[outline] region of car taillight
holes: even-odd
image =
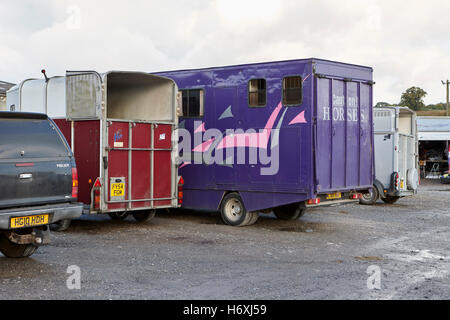
[[[93,188],[94,208],[96,211],[100,210],[101,194],[101,183],[99,178],[98,177],[95,181]]]
[[[183,201],[183,190],[184,180],[182,176],[181,175],[178,184],[178,204],[181,205],[182,205]]]
[[[313,199],[309,199],[307,202],[307,204],[312,205],[321,203],[320,202],[320,198],[317,198]]]
[[[72,198],[78,199],[78,183],[79,185],[78,179],[78,175],[77,170],[76,168],[72,168]]]

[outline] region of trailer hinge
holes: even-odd
[[[319,78],[326,78],[326,76],[321,74],[316,73],[315,76]]]

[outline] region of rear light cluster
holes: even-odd
[[[355,193],[351,195],[351,199],[361,199],[362,197],[362,193]]]
[[[178,204],[181,205],[183,204],[183,190],[184,180],[182,176],[181,175],[178,184]]]
[[[395,189],[398,189],[399,185],[399,174],[397,173],[395,173],[394,181],[394,185]]]
[[[309,199],[307,202],[308,206],[309,205],[319,204],[320,203],[320,199],[318,198],[314,198],[316,199]]]
[[[72,198],[77,199],[78,197],[78,183],[79,185],[78,178],[78,173],[76,168],[72,168]]]
[[[93,188],[93,194],[94,206],[94,210],[98,211],[100,210],[101,194],[101,183],[99,178],[98,177],[95,181]]]

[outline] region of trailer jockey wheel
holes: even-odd
[[[244,203],[238,193],[231,193],[226,195],[222,201],[220,210],[222,219],[225,224],[233,226],[244,226],[249,225],[256,222],[258,216],[257,213],[249,212],[245,209]]]
[[[128,212],[124,211],[125,212],[112,212],[108,213],[108,214],[112,220],[123,220],[128,216]]]
[[[300,218],[304,214],[306,209],[302,207],[297,203],[293,203],[295,204],[291,204],[278,207],[274,208],[273,210],[276,217],[281,220],[296,220]]]
[[[136,221],[141,223],[150,221],[155,215],[156,214],[156,210],[146,210],[142,211],[136,211],[132,213],[133,216]]]
[[[374,185],[372,189],[372,190],[367,193],[363,194],[361,199],[360,200],[360,204],[367,205],[371,205],[375,204],[379,197],[379,193],[377,187]]]

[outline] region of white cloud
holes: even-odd
[[[360,0],[335,1],[319,0],[312,1],[276,0],[155,1],[137,0],[128,2],[99,0],[25,0],[18,2],[0,1],[0,33],[2,37],[0,44],[0,79],[17,82],[25,78],[40,77],[40,71],[44,66],[51,75],[62,74],[68,69],[92,69],[103,71],[115,69],[151,71],[212,66],[309,57],[318,57],[374,67],[375,87],[375,101],[399,102],[402,92],[412,85],[419,86],[428,92],[427,104],[445,100],[445,89],[439,81],[450,78],[450,50],[448,17],[450,2],[435,0],[390,1]],[[73,6],[80,8],[80,17],[74,16]],[[78,20],[79,28],[73,27]]]

